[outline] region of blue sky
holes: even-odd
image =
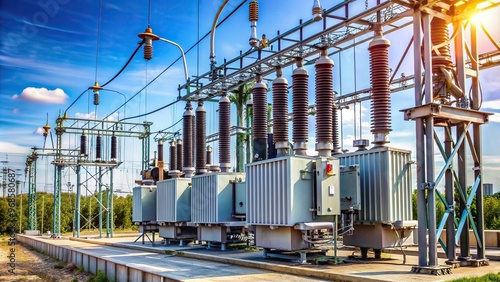
[[[148,1],[102,1],[99,41],[98,36],[100,1],[54,0],[19,0],[15,1],[2,1],[0,13],[0,35],[2,39],[0,50],[0,160],[8,159],[13,166],[24,167],[24,157],[32,146],[43,147],[43,138],[37,130],[45,124],[47,114],[52,128],[60,111],[64,111],[82,91],[94,84],[96,75],[96,49],[99,44],[97,63],[97,81],[101,84],[107,81],[122,67],[140,41],[136,34],[143,32],[148,22]],[[216,12],[222,1],[204,0],[152,1],[150,22],[155,34],[178,43],[186,50],[209,30]],[[179,56],[179,51],[173,46],[155,41],[153,60],[146,62],[142,57],[142,49],[135,57],[128,68],[106,88],[121,92],[128,99]],[[271,37],[279,30],[285,31],[298,25],[300,19],[309,20],[313,1],[299,0],[261,0],[257,31],[259,36],[264,33]],[[139,115],[176,100],[177,85],[184,83],[183,65],[180,61],[111,118]],[[339,93],[349,93],[369,86],[367,43],[334,56],[334,89]],[[215,41],[217,60],[220,64],[224,58],[230,59],[249,49],[248,40],[250,33],[247,3],[217,30]],[[413,106],[413,90],[396,93],[392,96],[393,130],[390,136],[391,146],[415,150],[414,123],[405,121],[399,110]],[[500,117],[496,114],[483,129],[484,182],[493,183],[498,192],[500,184],[500,149],[494,140],[500,129]],[[115,93],[102,91],[101,103],[96,109],[92,104],[92,92],[85,93],[68,112],[69,117],[93,117],[102,118],[122,104],[125,97]],[[343,142],[346,148],[352,150],[352,140],[360,137],[372,139],[370,132],[370,101],[357,106],[356,137],[354,133],[353,107],[343,112]],[[130,140],[122,146],[122,157],[125,162],[118,171],[119,187],[126,190],[131,187],[140,167],[137,150],[130,150],[140,144],[137,140]],[[484,98],[483,111],[500,113],[500,84],[498,67],[481,72],[481,84]],[[209,42],[207,39],[186,55],[190,77],[209,70]],[[132,121],[141,122],[145,120],[155,122],[151,130],[156,131],[167,127],[180,118],[185,104],[179,103],[167,109]],[[386,36],[392,43],[390,51],[390,67],[395,68],[411,35],[411,27]],[[500,42],[500,19],[491,15],[500,12],[498,8],[485,15],[484,24],[495,38]],[[217,104],[207,102],[207,135],[217,131]],[[52,182],[51,167],[45,172],[46,159],[39,161],[40,173],[38,179],[41,187]],[[480,52],[493,51],[494,47],[480,31]],[[404,62],[400,72],[413,74],[413,59],[410,55]],[[221,19],[235,8],[241,1],[233,0],[224,8]],[[309,103],[314,103],[314,69],[310,65],[311,85]],[[310,117],[310,149],[314,148],[314,118]],[[322,0],[323,8],[329,8],[339,1]],[[352,13],[364,10],[364,0],[359,5]],[[290,81],[291,69],[287,67],[283,73]],[[213,158],[218,161],[216,143]],[[76,143],[75,138],[64,141],[70,144]],[[72,179],[71,172],[66,172],[65,177]],[[360,108],[362,120],[360,131],[359,119]],[[171,129],[181,129],[180,125]],[[152,142],[152,150],[157,146]],[[49,139],[46,146],[51,147]]]

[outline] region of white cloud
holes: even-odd
[[[499,100],[483,101],[482,106],[482,108],[491,109],[500,109],[500,98]]]
[[[110,121],[117,121],[118,119],[118,113],[113,113],[113,114],[106,118],[105,120]]]
[[[495,114],[490,116],[489,119],[490,122],[500,122],[500,115],[499,113],[495,113]]]
[[[96,119],[96,115],[95,111],[93,111],[89,113],[81,113],[77,112],[75,115],[76,118],[85,119]]]
[[[27,154],[32,150],[28,147],[20,146],[16,144],[13,143],[0,141],[0,151],[3,152],[7,152],[10,154]]]
[[[69,97],[62,89],[58,88],[54,90],[49,90],[44,88],[26,87],[20,95],[16,94],[12,96],[12,100],[24,100],[43,103],[48,104],[64,104]]]
[[[42,135],[43,135],[44,131],[45,130],[41,127],[38,127],[33,133],[33,134]]]

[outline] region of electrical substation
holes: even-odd
[[[478,52],[478,34],[480,27],[497,48],[499,40],[491,37],[485,27],[470,20],[473,14],[500,6],[498,1],[455,0],[423,1],[405,0],[377,1],[311,1],[312,16],[293,28],[267,37],[258,33],[259,9],[266,9],[266,0],[243,1],[250,27],[249,50],[234,58],[216,62],[215,33],[221,12],[229,1],[223,0],[217,12],[210,34],[210,59],[206,61],[207,72],[189,78],[183,47],[152,32],[154,23],[138,34],[144,60],[154,60],[153,46],[164,42],[175,45],[182,55],[185,78],[177,88],[179,95],[175,103],[184,107],[183,114],[172,120],[182,119],[180,130],[165,129],[153,132],[154,120],[137,123],[121,120],[69,118],[67,112],[72,105],[56,119],[54,131],[55,141],[53,148],[34,148],[26,160],[29,194],[28,234],[36,234],[36,169],[38,156],[51,157],[54,168],[54,210],[52,238],[60,238],[61,192],[65,184],[61,173],[65,169],[76,175],[73,237],[80,238],[80,195],[90,181],[98,182],[99,237],[113,238],[113,200],[103,205],[102,195],[113,199],[113,171],[121,166],[120,148],[130,139],[140,140],[141,148],[128,148],[141,151],[141,173],[134,176],[132,220],[139,230],[137,241],[159,248],[164,247],[218,252],[218,257],[231,252],[238,246],[259,250],[269,265],[281,260],[307,264],[327,261],[335,268],[348,258],[338,255],[339,247],[347,246],[358,252],[357,261],[384,260],[383,250],[400,250],[405,264],[408,256],[404,251],[410,246],[417,246],[418,263],[406,267],[409,275],[446,275],[461,267],[489,267],[483,215],[482,132],[492,114],[481,110],[482,94],[479,81],[481,70],[500,65],[500,49],[485,53]],[[348,93],[335,93],[334,69],[343,63],[333,60],[341,53],[365,45],[369,60],[364,65],[369,71],[371,87]],[[354,136],[352,152],[344,149],[343,111],[369,100],[371,136]],[[404,120],[414,131],[415,151],[391,145],[392,122],[396,119]],[[238,105],[245,114],[246,126],[231,124],[235,115],[230,92],[246,85],[251,88],[247,100]],[[402,108],[391,103],[391,94],[412,89],[414,107]],[[414,31],[409,42],[390,42],[385,36],[399,33],[403,28]],[[82,93],[93,93],[95,108],[99,105],[99,93],[110,90],[96,82]],[[400,57],[389,62],[390,47],[396,44],[406,47]],[[209,120],[205,103],[218,103],[216,121]],[[412,61],[414,74],[399,74],[403,61]],[[236,139],[246,142],[246,149],[234,160]],[[67,146],[62,137],[69,135],[79,139],[78,147]],[[444,215],[437,217],[435,201],[445,206]],[[416,189],[417,215],[412,209],[412,192]],[[217,123],[218,132],[207,132],[207,123]],[[47,120],[44,136],[54,138]],[[472,216],[471,205],[474,200],[478,215]],[[353,75],[339,70],[340,79]],[[446,259],[438,261],[438,252],[443,252]],[[401,115],[393,116],[391,109],[397,109]]]

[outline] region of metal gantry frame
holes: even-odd
[[[481,125],[486,124],[490,114],[479,111],[481,104],[481,96],[479,86],[479,57],[477,45],[477,25],[470,21],[470,53],[465,41],[464,26],[464,13],[469,14],[477,12],[475,7],[480,1],[475,1],[468,11],[450,11],[454,7],[439,1],[433,1],[424,6],[414,5],[413,22],[415,43],[414,48],[414,67],[415,73],[423,73],[422,79],[414,79],[415,107],[404,111],[406,120],[414,120],[416,124],[418,227],[419,265],[412,268],[414,272],[426,272],[434,274],[449,273],[450,268],[460,265],[470,265],[479,266],[489,264],[485,255],[482,172]],[[453,106],[435,102],[433,84],[433,50],[431,21],[434,16],[443,19],[448,23],[455,22],[455,69],[458,85],[464,91],[467,77],[471,77],[471,100],[459,105]],[[467,149],[472,156],[474,175],[470,191],[467,191],[468,180],[467,175],[468,157]],[[439,241],[447,256],[447,265],[439,265],[437,255],[437,245]],[[477,244],[477,254],[471,258],[470,247],[469,228],[472,228]],[[442,218],[436,219],[436,198],[445,205],[446,210]],[[436,176],[437,161],[434,154],[436,146],[445,162]],[[441,194],[436,188],[444,177],[445,195]],[[471,206],[475,196],[477,212],[475,219],[471,213]],[[457,214],[454,200],[455,191],[459,194],[458,212]],[[443,128],[444,142],[440,140],[437,128]],[[460,254],[457,258],[455,244],[460,241]],[[439,238],[446,226],[445,243]],[[468,52],[471,64],[466,64],[466,58]],[[455,160],[459,166],[453,166]]]
[[[91,179],[96,181],[98,189],[99,218],[98,222],[99,236],[102,237],[102,215],[103,211],[102,196],[102,187],[107,185],[106,218],[106,237],[113,237],[113,231],[114,227],[113,222],[113,169],[117,167],[121,164],[117,159],[101,160],[89,160],[88,156],[80,154],[79,146],[67,149],[63,147],[62,138],[63,134],[81,135],[84,131],[86,135],[93,135],[110,136],[128,138],[137,138],[141,140],[142,148],[141,161],[142,159],[142,170],[148,169],[150,150],[150,134],[151,122],[135,123],[118,121],[69,118],[65,115],[57,118],[55,127],[57,148],[53,149],[54,160],[52,164],[55,166],[54,179],[54,204],[53,233],[55,237],[61,234],[60,224],[62,179],[62,170],[66,167],[70,167],[74,169],[77,181],[76,186],[76,196],[74,216],[75,227],[73,231],[73,236],[80,237],[80,219],[81,215],[80,210],[80,200],[82,185],[87,189],[85,184]],[[97,167],[97,172],[88,179],[82,180],[81,176],[82,168],[88,171],[87,167]],[[102,177],[109,171],[109,185],[102,184]],[[92,218],[87,219],[90,227]]]

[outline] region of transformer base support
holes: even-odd
[[[184,246],[184,243],[193,241],[197,239],[197,228],[186,225],[182,223],[163,223],[159,228],[159,236],[165,239],[165,243],[168,245],[174,241],[179,242],[180,247]]]
[[[196,226],[198,234],[197,237],[199,241],[203,241],[207,242],[207,249],[210,249],[215,246],[220,246],[220,251],[225,251],[230,243],[231,244],[247,243],[246,239],[245,230],[245,221],[237,222],[226,222],[214,224],[188,223],[188,226]]]
[[[460,266],[460,261],[455,260],[453,261],[449,260],[445,262],[445,263],[453,268],[459,268]]]
[[[306,264],[309,262],[316,264],[320,260],[325,260],[325,255],[326,257],[327,250],[307,250],[289,251],[285,251],[273,250],[268,248],[264,248],[263,251],[264,258],[268,259],[269,258],[277,258],[284,259],[301,264]]]
[[[468,257],[460,257],[459,256],[458,261],[461,267],[470,266],[475,267],[488,266],[489,264],[489,260],[487,259],[476,259]]]
[[[451,274],[452,272],[452,267],[448,265],[437,265],[435,266],[413,266],[411,270],[411,272],[424,274],[439,275],[444,275]]]
[[[142,239],[142,243],[144,246],[145,242],[145,238],[146,238],[151,242],[153,247],[155,246],[155,233],[159,231],[158,226],[158,225],[154,223],[136,222],[136,226],[138,223],[139,227],[139,231],[141,235],[135,239],[134,243],[138,241],[140,239]],[[146,234],[148,233],[152,233],[152,239]]]

